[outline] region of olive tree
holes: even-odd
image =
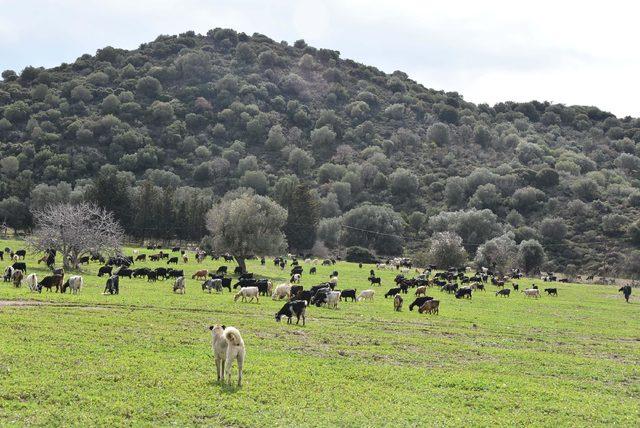
[[[122,245],[124,233],[122,228],[115,218],[113,213],[96,205],[83,202],[78,204],[65,203],[49,206],[43,209],[34,210],[33,214],[36,227],[34,233],[29,239],[29,246],[40,253],[52,248],[62,254],[63,264],[66,269],[77,269],[81,257],[94,253],[113,254],[118,253]]]
[[[418,191],[419,185],[418,177],[410,171],[404,168],[399,168],[390,175],[390,188],[393,194],[402,197],[407,198],[414,194]]]
[[[538,241],[534,239],[530,239],[521,242],[518,247],[518,252],[517,254],[519,267],[526,273],[538,272],[545,260],[546,256],[544,249]]]
[[[287,217],[287,211],[270,198],[249,193],[239,195],[235,192],[232,194],[228,194],[218,203],[209,210],[206,216],[206,226],[211,235],[214,249],[219,252],[225,252],[233,255],[241,269],[246,272],[245,260],[250,256],[258,254],[262,255],[279,254],[286,250],[287,244],[283,230]]]
[[[506,234],[492,239],[486,242],[479,247],[476,253],[475,261],[478,268],[485,267],[490,267],[504,274],[511,266],[517,253],[517,247],[512,234]]]
[[[433,234],[431,240],[428,254],[428,258],[432,263],[441,268],[446,268],[452,266],[457,267],[463,264],[467,259],[467,253],[462,244],[462,238],[453,232],[446,231]]]
[[[404,231],[406,224],[399,213],[395,212],[391,206],[385,205],[380,206],[378,205],[364,204],[347,212],[343,217],[343,230],[341,236],[342,244],[346,246],[361,246],[367,248],[373,248],[377,253],[388,255],[397,255],[401,253],[403,248],[403,241],[401,235]]]

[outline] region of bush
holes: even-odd
[[[345,259],[347,262],[360,263],[367,263],[372,264],[377,262],[376,258],[372,252],[365,248],[357,246],[353,246],[346,249],[346,254]]]
[[[448,126],[442,123],[435,123],[429,127],[427,134],[428,140],[435,143],[439,146],[446,146],[449,142],[449,130]]]

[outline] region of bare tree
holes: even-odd
[[[29,239],[29,245],[37,251],[56,250],[62,255],[64,267],[77,269],[80,258],[95,253],[114,254],[120,250],[123,239],[123,230],[111,212],[92,204],[85,203],[75,204],[64,203],[50,206],[44,209],[34,211],[34,217],[36,228],[34,233]]]

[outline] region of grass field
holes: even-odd
[[[95,277],[99,265],[93,262],[83,273],[86,285],[79,295],[48,293],[34,294],[6,283],[0,284],[0,425],[93,426],[356,426],[640,426],[640,301],[635,294],[632,304],[626,304],[615,287],[556,283],[560,296],[529,300],[519,293],[507,299],[494,297],[494,287],[474,293],[473,299],[461,301],[432,288],[428,294],[441,299],[440,316],[421,315],[407,310],[413,296],[407,295],[402,313],[393,312],[391,299],[382,298],[397,272],[381,271],[382,282],[374,302],[341,303],[338,310],[309,307],[306,327],[274,322],[273,314],[283,305],[265,297],[259,304],[234,302],[231,294],[203,294],[198,281],[188,279],[185,296],[171,293],[171,281],[122,280],[120,296],[102,296],[105,278]],[[208,326],[214,322],[239,327],[248,348],[242,389],[216,383]],[[340,262],[334,267],[319,267],[317,276],[304,274],[302,284],[308,287],[328,278],[329,271],[338,269],[341,288],[369,289],[366,279],[369,268]],[[251,260],[249,271],[283,282],[287,275],[268,262],[266,268]],[[190,275],[201,267],[213,268],[224,263],[208,260],[203,264],[179,264]],[[0,241],[0,247],[24,248],[23,243]],[[35,255],[27,255],[28,267],[36,268]],[[148,262],[134,267],[164,265]],[[33,268],[41,278],[46,270]]]

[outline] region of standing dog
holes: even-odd
[[[241,387],[243,366],[245,357],[245,345],[239,331],[233,327],[227,327],[223,325],[209,326],[212,333],[212,345],[217,373],[217,380],[231,382],[231,372],[234,359],[237,360],[238,368],[238,386]]]

